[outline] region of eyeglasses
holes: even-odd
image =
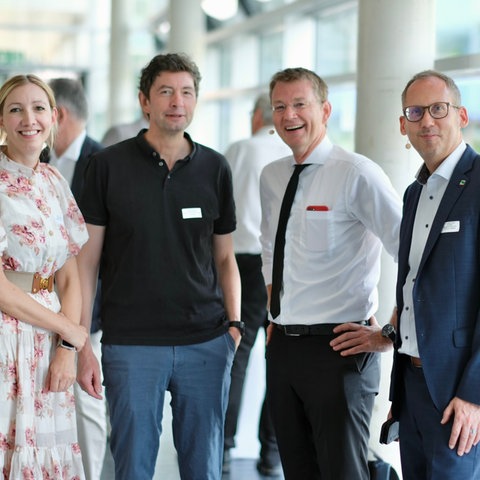
[[[427,106],[417,106],[417,105],[406,107],[403,111],[405,118],[410,122],[417,122],[421,120],[424,116],[427,109],[431,117],[435,119],[439,119],[443,118],[447,116],[449,112],[449,107],[460,108],[459,106],[454,105],[447,102],[437,102]]]
[[[309,107],[312,103],[313,102],[307,102],[299,101],[292,104],[284,105],[286,104],[279,104],[272,106],[272,109],[275,114],[284,114],[288,106],[289,106],[297,113]]]

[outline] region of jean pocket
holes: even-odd
[[[227,331],[225,334],[226,341],[229,348],[234,352],[236,351],[236,346],[235,341],[231,334]]]

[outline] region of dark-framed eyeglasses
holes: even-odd
[[[420,105],[409,106],[403,109],[403,113],[406,119],[410,122],[417,122],[421,120],[424,116],[427,109],[431,117],[435,119],[439,119],[443,118],[447,116],[449,112],[449,107],[457,108],[461,108],[448,102],[436,102],[432,104],[427,106],[418,106]]]

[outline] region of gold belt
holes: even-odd
[[[43,277],[38,273],[19,272],[15,271],[8,270],[4,270],[7,279],[25,292],[36,293],[41,290],[47,290],[51,293],[53,291],[54,281],[54,274],[48,277]]]

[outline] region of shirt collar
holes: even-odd
[[[83,130],[69,146],[63,154],[58,158],[54,149],[51,149],[50,154],[50,161],[54,163],[62,159],[67,159],[75,162],[78,160],[84,141],[86,137],[86,130]]]
[[[150,155],[153,153],[159,153],[155,151],[151,145],[149,144],[145,138],[145,134],[148,129],[142,129],[135,138],[139,145],[141,149]],[[197,144],[193,141],[188,133],[184,131],[184,136],[190,144],[192,148],[191,153],[183,159],[178,160],[189,160],[194,157],[197,151]]]
[[[334,146],[326,135],[323,139],[305,160],[303,163],[314,164],[318,164],[323,165],[327,159],[330,153]],[[296,163],[294,157],[292,157],[292,163],[294,164]]]
[[[466,148],[466,143],[462,140],[455,150],[441,163],[435,171],[431,175],[428,170],[425,163],[421,166],[416,175],[416,179],[420,184],[425,185],[427,182],[430,176],[438,176],[443,178],[448,182],[452,175],[454,169],[464,152]]]

